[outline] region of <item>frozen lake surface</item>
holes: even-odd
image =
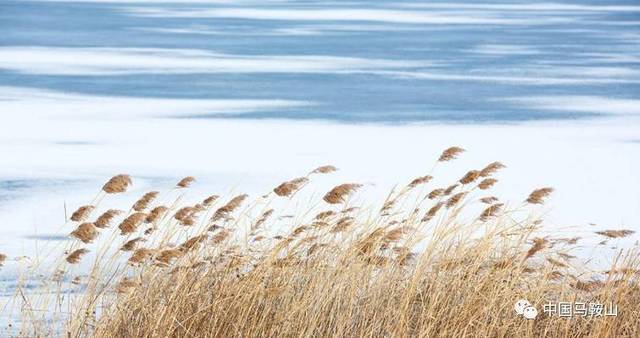
[[[125,172],[137,178],[131,199],[150,189],[162,189],[185,175],[195,175],[201,192],[225,194],[234,189],[258,195],[321,164],[334,164],[342,170],[325,185],[353,180],[376,183],[362,193],[382,198],[392,186],[428,172],[441,149],[458,144],[470,151],[440,176],[452,179],[497,159],[509,165],[496,189],[507,200],[521,201],[532,189],[548,185],[558,189],[547,209],[552,226],[585,225],[585,232],[610,228],[640,228],[640,6],[636,1],[490,2],[466,1],[210,1],[176,2],[162,0],[0,1],[0,251],[11,257],[34,254],[34,240],[59,241],[65,204],[70,210],[91,200],[103,182],[114,174]]]

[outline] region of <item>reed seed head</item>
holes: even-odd
[[[308,178],[304,177],[301,177],[285,182],[281,184],[273,190],[278,196],[284,197],[288,197],[302,188],[303,185],[308,182]]]
[[[449,208],[453,207],[459,203],[466,194],[466,192],[461,192],[454,195],[450,198],[447,200],[446,204],[447,208]]]
[[[190,186],[196,180],[195,178],[191,176],[187,176],[180,180],[176,185],[177,188],[186,188]]]
[[[109,209],[100,216],[98,218],[94,223],[94,224],[97,228],[101,228],[101,229],[109,227],[110,224],[114,217],[121,214],[122,212],[121,210],[111,209]]]
[[[227,217],[231,213],[237,209],[248,196],[244,193],[233,198],[226,204],[218,209],[217,209],[215,213],[211,219],[211,223],[221,219]]]
[[[145,239],[141,237],[137,237],[124,243],[120,250],[125,251],[130,251],[134,250],[139,242],[144,241],[145,241]]]
[[[483,177],[487,177],[493,174],[499,170],[504,168],[506,167],[505,165],[501,163],[496,161],[491,163],[484,168],[480,171],[480,176]]]
[[[180,248],[185,251],[189,251],[197,248],[199,244],[205,241],[208,237],[206,234],[202,234],[204,235],[199,235],[191,238],[186,241],[182,244],[181,244]]]
[[[494,196],[490,196],[486,197],[480,198],[480,201],[485,204],[490,204],[494,203],[498,201],[498,198]]]
[[[528,250],[525,256],[525,260],[533,256],[537,253],[545,248],[547,243],[548,243],[548,240],[544,238],[534,238],[532,247]]]
[[[145,213],[137,212],[124,219],[120,224],[119,228],[121,231],[121,235],[129,234],[135,232],[140,224],[146,219],[147,215]]]
[[[99,234],[96,228],[93,223],[87,223],[83,223],[78,226],[75,230],[70,233],[71,236],[76,238],[86,244],[92,242]]]
[[[310,174],[316,174],[320,173],[322,174],[326,174],[334,172],[338,170],[337,168],[331,165],[326,165],[317,168],[313,170]]]
[[[231,230],[227,229],[224,229],[220,231],[212,238],[211,242],[214,244],[218,244],[226,240],[231,234]]]
[[[146,248],[139,248],[134,251],[133,255],[129,258],[129,262],[132,263],[141,263],[152,257],[153,253],[153,250]]]
[[[453,184],[444,190],[443,195],[446,196],[450,195],[458,186],[458,184]]]
[[[89,216],[91,212],[95,209],[95,207],[91,205],[80,206],[76,211],[74,211],[71,217],[72,222],[73,221],[80,222],[86,220]]]
[[[132,208],[134,210],[139,212],[145,210],[152,201],[158,196],[159,192],[155,191],[151,191],[144,194],[139,200],[135,202]]]
[[[331,230],[332,233],[336,233],[344,231],[351,226],[354,222],[354,221],[353,217],[345,216],[337,221],[333,228]]]
[[[419,185],[427,183],[433,179],[433,177],[429,175],[425,175],[427,176],[422,176],[414,179],[413,181],[408,184],[408,188],[414,188]]]
[[[160,252],[160,253],[156,258],[157,261],[162,263],[166,265],[169,265],[172,261],[173,260],[185,254],[184,253],[184,252],[178,249],[168,249]]]
[[[132,183],[131,177],[125,174],[121,174],[113,177],[103,186],[102,190],[108,194],[112,194],[125,192]]]
[[[440,162],[444,162],[452,160],[457,158],[457,156],[465,151],[465,149],[455,146],[453,146],[443,151],[441,155],[438,160]]]
[[[626,237],[636,232],[632,230],[603,230],[605,231],[600,231],[594,232],[597,234],[605,237],[612,238],[621,238]]]
[[[443,189],[433,189],[427,196],[428,198],[432,200],[444,194],[445,190]]]
[[[481,214],[480,216],[480,220],[484,222],[496,216],[503,206],[503,204],[493,204],[485,209]]]
[[[90,251],[88,250],[83,248],[75,250],[66,257],[66,261],[71,264],[76,264],[80,261],[81,257]]]
[[[219,197],[218,195],[211,195],[203,200],[202,204],[207,207],[208,207],[214,204],[215,202]]]
[[[154,223],[162,217],[169,209],[168,207],[162,206],[158,206],[154,208],[153,208],[146,217],[145,219],[145,223]]]
[[[480,171],[474,170],[472,170],[468,172],[458,181],[463,184],[468,184],[473,182],[477,180],[480,176]]]
[[[323,200],[330,204],[338,204],[344,202],[346,197],[355,191],[363,185],[360,184],[349,183],[345,184],[342,184],[335,187],[324,195]]]
[[[487,178],[483,180],[478,184],[478,188],[482,190],[486,190],[492,187],[497,181],[496,179],[491,178]]]
[[[444,204],[444,202],[438,202],[438,203],[431,207],[427,212],[421,221],[423,222],[427,222],[431,220],[434,217]]]
[[[554,191],[554,189],[549,187],[545,187],[545,188],[538,189],[533,191],[529,196],[526,201],[527,202],[531,204],[543,204],[545,199]]]
[[[334,211],[328,210],[329,211],[324,211],[317,214],[315,217],[316,220],[324,220],[336,214]]]

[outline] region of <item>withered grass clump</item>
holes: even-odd
[[[70,240],[58,264],[53,267],[49,292],[29,292],[25,287],[16,294],[21,317],[19,333],[24,336],[115,337],[561,337],[640,337],[639,287],[640,255],[637,247],[618,251],[611,266],[593,268],[576,251],[578,238],[545,228],[532,204],[542,204],[552,192],[551,187],[536,190],[515,209],[486,194],[496,181],[489,177],[505,166],[496,161],[479,171],[470,171],[451,185],[430,186],[438,173],[419,177],[399,191],[392,191],[382,203],[353,204],[360,184],[339,184],[325,194],[299,198],[297,183],[287,186],[251,201],[246,194],[237,195],[218,207],[216,194],[194,205],[182,201],[183,193],[175,202],[143,212],[134,210],[115,229],[107,227],[117,213],[108,211],[94,221],[102,226],[76,225],[75,238],[96,239],[84,249],[77,240]],[[575,301],[617,305],[618,316],[569,319],[543,313],[545,303]],[[528,299],[540,312],[534,321],[515,314],[513,306],[520,299]],[[635,236],[632,230],[604,230],[596,233],[609,239]],[[453,159],[464,150],[455,146],[441,154],[440,163]],[[203,221],[185,228],[182,224],[201,213]],[[90,248],[96,252],[96,259],[80,261]],[[310,173],[329,173],[336,169],[327,165]],[[77,294],[63,291],[70,284],[79,290]],[[146,230],[138,229],[143,222],[151,223]],[[287,201],[275,195],[291,197]]]

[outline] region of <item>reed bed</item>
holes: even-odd
[[[354,203],[354,198],[367,184],[356,182],[339,183],[313,201],[301,201],[309,205],[292,215],[277,207],[294,203],[300,190],[309,189],[318,175],[329,175],[339,169],[329,165],[312,170],[309,174],[274,185],[270,193],[252,198],[244,194],[221,197],[214,194],[196,203],[184,204],[183,195],[196,180],[192,177],[183,178],[170,190],[182,194],[175,200],[163,199],[163,193],[153,190],[142,195],[128,210],[100,209],[100,202],[126,192],[134,180],[127,175],[117,175],[107,182],[92,203],[78,208],[66,225],[70,238],[58,260],[48,266],[51,273],[42,275],[43,264],[34,264],[24,271],[12,302],[21,319],[11,334],[18,336],[117,337],[618,337],[640,337],[639,259],[637,246],[619,250],[610,267],[589,267],[588,257],[575,257],[574,252],[585,238],[561,236],[546,228],[540,216],[554,189],[547,187],[537,188],[514,203],[502,202],[489,192],[498,181],[495,175],[506,166],[497,161],[471,171],[446,186],[430,186],[436,173],[466,151],[460,147],[450,147],[442,153],[431,171],[394,190],[380,203]],[[562,301],[616,304],[617,316],[576,316],[566,318],[543,312],[543,304]],[[541,312],[534,320],[517,316],[513,305],[520,299],[526,299]],[[613,229],[591,234],[605,242],[634,236],[633,230]],[[40,273],[38,293],[23,286]],[[80,286],[79,292],[68,292],[68,284]]]

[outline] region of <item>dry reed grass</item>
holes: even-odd
[[[496,161],[479,170],[471,170],[447,188],[412,189],[420,185],[429,185],[434,178],[431,174],[416,178],[398,192],[393,192],[374,212],[348,202],[361,185],[353,183],[338,184],[312,206],[293,215],[284,214],[263,197],[249,204],[247,195],[241,194],[218,206],[219,195],[213,195],[194,205],[150,206],[159,193],[147,193],[137,201],[115,230],[108,226],[121,212],[109,209],[92,222],[88,221],[94,206],[85,206],[74,218],[80,223],[70,235],[75,238],[50,277],[54,292],[22,297],[20,334],[40,336],[97,337],[475,337],[640,337],[640,289],[638,285],[640,266],[637,248],[620,251],[612,265],[602,272],[591,269],[572,253],[580,237],[555,237],[545,230],[533,210],[550,198],[552,188],[535,189],[521,206],[510,208],[493,196],[473,196],[474,192],[489,190],[498,181],[490,176],[506,166]],[[531,321],[515,315],[513,304],[524,297],[540,310],[547,301],[587,301],[616,304],[621,311],[617,317],[567,319],[543,314]],[[331,165],[312,170],[308,176],[286,181],[274,189],[274,199],[286,197],[287,202],[312,181],[312,174],[329,174],[337,169]],[[102,190],[107,194],[123,192],[131,185],[131,177],[119,174],[106,183]],[[631,230],[604,230],[596,233],[613,240],[634,235]],[[445,150],[436,162],[449,162],[465,151],[457,146]],[[64,280],[84,289],[75,296],[60,297]],[[87,277],[71,275],[80,262],[89,265]],[[82,260],[90,250],[77,245],[95,245],[96,261]],[[178,183],[177,188],[187,188],[195,179],[189,176]],[[37,307],[57,304],[45,316]],[[515,220],[514,213],[524,211],[532,216]],[[143,221],[152,227],[139,229]],[[462,215],[473,215],[471,222]],[[0,265],[7,257],[0,254]],[[42,300],[52,294],[53,301]]]

